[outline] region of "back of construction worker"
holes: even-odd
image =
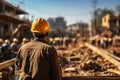
[[[60,67],[58,59],[57,53],[54,47],[50,45],[49,46],[48,39],[49,39],[48,36],[50,29],[50,27],[48,23],[45,19],[41,18],[38,18],[34,20],[31,27],[31,31],[33,34],[33,40],[31,40],[31,41],[27,43],[22,46],[21,47],[18,52],[18,54],[16,58],[16,71],[15,71],[17,75],[17,72],[19,72],[29,75],[32,79],[33,80],[62,80],[61,68]]]

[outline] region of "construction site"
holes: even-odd
[[[61,67],[62,71],[62,80],[120,80],[120,30],[120,15],[112,14],[107,14],[103,17],[102,18],[102,22],[101,26],[97,26],[93,20],[93,23],[95,24],[89,25],[85,23],[78,23],[71,25],[65,30],[53,28],[50,33],[50,43],[56,48],[59,59],[59,63]],[[20,13],[26,16],[29,14],[27,12],[15,6],[4,0],[0,0],[0,37],[3,41],[8,40],[9,40],[9,44],[11,44],[14,37],[19,39],[19,44],[21,44],[24,38],[28,39],[28,43],[30,41],[32,37],[32,33],[30,31],[31,25],[31,21],[24,17],[22,18],[19,17]],[[10,56],[4,58],[0,50],[0,80],[13,80],[14,74],[14,67],[13,69],[16,60],[17,59]],[[60,22],[64,28],[67,27],[63,24],[65,24],[64,19],[60,17],[55,19],[62,22]],[[52,19],[47,20],[51,21],[51,25],[54,26],[57,24],[52,25]],[[0,47],[1,45],[3,43],[0,43]],[[90,27],[91,29],[88,28]]]

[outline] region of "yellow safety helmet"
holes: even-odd
[[[7,38],[4,42],[8,44],[10,44],[10,42]]]
[[[2,44],[4,42],[3,39],[0,38],[0,44]]]
[[[28,38],[24,38],[23,37],[22,42],[29,42],[29,39]]]
[[[48,23],[45,19],[41,18],[38,18],[34,20],[32,24],[31,31],[32,32],[36,32],[42,34],[44,34],[50,31],[50,27]]]
[[[13,42],[18,42],[19,41],[18,38],[13,38]]]

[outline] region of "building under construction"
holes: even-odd
[[[20,15],[24,15],[24,16],[28,15],[28,13],[18,7],[15,6],[9,3],[4,0],[0,0],[0,38],[5,39],[10,39],[14,37],[18,37],[20,39],[24,37],[29,37],[31,36],[30,32],[29,28],[30,30],[30,21],[27,19],[23,18],[21,19]],[[25,34],[27,35],[22,35]]]

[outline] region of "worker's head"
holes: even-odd
[[[0,38],[0,44],[2,44],[4,42],[3,39]]]
[[[50,31],[50,26],[46,20],[42,18],[38,18],[34,20],[32,24],[31,31],[31,32],[36,33],[42,35],[46,34],[47,33]]]
[[[4,43],[9,44],[10,44],[10,42],[7,38],[4,42]]]
[[[22,42],[25,43],[29,42],[29,39],[28,38],[24,38],[23,37]]]
[[[17,43],[19,41],[18,38],[13,38],[13,42]]]
[[[41,18],[36,18],[33,22],[32,24],[31,31],[32,32],[34,37],[45,38],[47,39],[48,37],[48,33],[50,30],[50,25],[49,24],[45,19]]]

